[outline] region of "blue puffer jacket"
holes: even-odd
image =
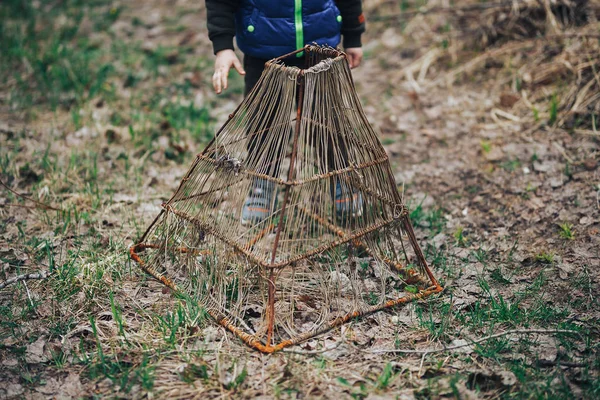
[[[314,42],[321,45],[337,46],[340,42],[342,18],[334,0],[282,0],[278,1],[266,0],[242,0],[235,17],[237,45],[243,53],[257,58],[270,59],[296,50]]]

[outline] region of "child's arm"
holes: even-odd
[[[209,38],[213,44],[214,52],[217,56],[215,62],[215,71],[212,78],[214,90],[219,94],[223,90],[227,88],[229,71],[233,66],[240,74],[245,75],[242,65],[233,50],[233,38],[235,35],[235,14],[240,2],[239,0],[206,0],[207,14],[207,25],[209,33]]]
[[[336,0],[336,4],[342,17],[342,23],[341,32],[343,36],[343,46],[347,55],[351,69],[357,66],[362,62],[363,52],[361,46],[361,36],[365,29],[365,18],[362,9],[362,0]]]

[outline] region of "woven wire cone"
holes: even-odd
[[[137,244],[131,248],[131,256],[143,269],[168,286],[199,301],[213,318],[254,348],[264,352],[273,352],[315,336],[357,317],[439,292],[441,288],[432,274],[418,245],[403,201],[396,187],[387,155],[362,110],[344,53],[331,48],[308,46],[294,54],[304,57],[306,68],[288,67],[282,61],[283,57],[269,61],[258,83],[191,166],[174,194]],[[243,210],[247,197],[258,184],[269,189],[268,216],[263,220],[242,224]]]

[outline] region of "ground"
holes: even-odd
[[[600,396],[599,322],[600,200],[599,135],[595,127],[598,98],[598,22],[591,18],[591,39],[554,25],[551,17],[544,21],[556,32],[547,39],[535,33],[518,39],[452,36],[463,14],[442,13],[398,15],[407,2],[364,1],[368,24],[363,65],[353,75],[366,112],[386,148],[426,256],[446,290],[430,300],[368,317],[274,356],[256,353],[210,320],[199,306],[175,297],[130,262],[128,250],[176,188],[191,161],[241,99],[243,81],[234,73],[227,93],[217,96],[211,91],[212,50],[207,36],[203,1],[65,1],[10,1],[0,5],[0,79],[0,282],[21,274],[47,272],[47,279],[21,281],[0,289],[0,398],[77,398],[81,397],[170,398],[262,397],[267,398],[596,398]],[[589,99],[588,114],[578,114],[577,107]],[[585,53],[586,58],[578,64],[568,57]],[[419,7],[437,6],[435,2],[418,2]]]

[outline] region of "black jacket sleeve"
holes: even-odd
[[[234,49],[233,43],[233,39],[235,35],[235,14],[239,6],[240,0],[206,0],[207,18],[207,26],[209,34],[209,38],[213,44],[214,53],[227,49]]]
[[[362,0],[335,0],[337,6],[342,17],[342,25],[341,32],[343,36],[343,47],[346,48],[361,47],[361,36],[365,29],[365,18],[362,9]]]

